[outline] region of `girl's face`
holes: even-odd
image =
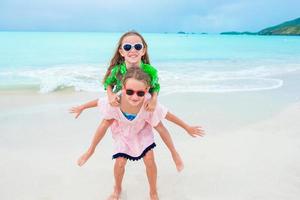
[[[142,56],[145,54],[146,50],[143,44],[142,40],[139,36],[135,35],[129,35],[124,38],[122,42],[121,47],[119,50],[119,53],[124,57],[126,64],[132,65],[136,65],[140,64]]]
[[[142,81],[137,80],[133,78],[128,78],[122,91],[122,97],[126,99],[128,103],[132,106],[136,106],[140,105],[144,101],[146,93],[148,92],[149,87],[147,87],[145,83]]]

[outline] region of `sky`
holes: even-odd
[[[141,32],[176,32],[180,31],[191,32],[201,32],[216,33],[226,31],[251,31],[255,32],[267,27],[300,17],[300,0],[226,0],[139,0],[0,0],[0,30],[41,31],[92,31],[115,32],[122,32],[134,29]]]

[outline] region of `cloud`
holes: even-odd
[[[50,30],[69,31],[122,31],[132,29],[148,32],[176,32],[180,30],[198,32],[217,32],[229,30],[248,30],[255,31],[271,24],[276,24],[299,16],[300,1],[294,0],[287,0],[284,2],[280,2],[273,0],[267,0],[263,1],[257,0],[250,1],[242,0],[168,0],[154,0],[150,1],[132,0],[112,0],[108,2],[103,0],[28,0],[24,1],[18,0],[0,0],[0,29]]]

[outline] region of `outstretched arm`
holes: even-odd
[[[193,137],[200,136],[204,136],[204,130],[199,126],[191,126],[173,114],[169,112],[168,112],[166,116],[166,119],[171,122],[172,122],[177,125],[183,128],[189,135]]]
[[[73,107],[70,109],[69,110],[70,113],[74,113],[75,114],[75,118],[78,118],[81,113],[86,109],[96,107],[98,106],[98,99],[94,99],[96,100],[93,100],[81,105]],[[119,104],[119,97],[115,94],[113,93],[112,88],[111,86],[107,86],[107,93],[110,105],[113,106],[118,106]]]
[[[78,165],[81,166],[87,161],[94,152],[96,148],[96,147],[100,141],[101,141],[105,134],[109,126],[112,124],[113,120],[102,120],[101,124],[98,127],[92,141],[90,146],[88,150],[78,159]]]
[[[93,100],[81,105],[73,107],[68,111],[71,113],[75,113],[75,118],[78,118],[79,116],[82,112],[83,111],[86,109],[94,107],[96,107],[98,103],[98,99],[94,99],[96,100]]]

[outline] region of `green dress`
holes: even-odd
[[[122,78],[126,75],[127,71],[126,65],[127,64],[123,63],[119,65],[115,65],[112,69],[111,72],[104,82],[104,86],[105,90],[106,90],[108,86],[112,86],[114,94],[122,89]],[[158,82],[158,78],[157,71],[154,67],[149,64],[147,64],[141,63],[141,64],[140,68],[147,74],[150,76],[150,80],[151,80],[150,84],[151,84],[149,92],[151,93],[151,94],[155,92],[158,93],[160,89],[160,86]]]

